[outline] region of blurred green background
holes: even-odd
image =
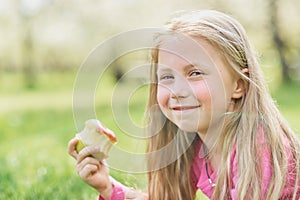
[[[263,1],[227,0],[199,1],[189,0],[183,1],[177,0],[153,1],[139,0],[108,1],[100,0],[87,1],[55,0],[0,0],[0,142],[0,199],[95,199],[98,193],[86,185],[80,180],[75,171],[75,161],[67,155],[67,144],[77,131],[74,122],[72,108],[72,95],[77,73],[81,65],[92,49],[102,42],[116,34],[133,29],[147,27],[161,27],[170,16],[180,10],[215,9],[229,13],[239,20],[246,28],[251,41],[257,50],[271,92],[280,109],[297,134],[300,134],[300,125],[298,121],[300,114],[300,36],[300,2],[296,0],[271,0]],[[116,132],[119,140],[119,147],[131,151],[143,151],[142,141],[130,139],[119,130],[110,109],[111,105],[109,100],[119,74],[128,70],[129,66],[134,66],[138,63],[145,63],[146,56],[135,55],[130,58],[121,59],[112,64],[116,70],[108,70],[104,78],[99,83],[95,98],[97,114],[104,124]],[[147,93],[147,87],[143,87],[136,90],[129,101],[129,111],[131,119],[138,125],[142,124],[143,114]],[[117,179],[128,185],[141,189],[146,189],[146,176],[142,174],[130,174],[112,170],[112,175]],[[123,87],[131,87],[130,82],[124,83]],[[200,193],[198,199],[204,199]]]

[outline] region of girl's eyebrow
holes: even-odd
[[[200,70],[204,70],[208,68],[204,66],[199,64],[187,64],[189,65],[185,65],[183,69],[184,72],[187,73],[192,70],[198,70],[196,69]]]
[[[168,72],[172,70],[172,68],[168,66],[159,66],[157,70],[157,73],[162,72]]]
[[[186,72],[187,72],[194,69],[200,69],[207,68],[202,66],[203,65],[195,64],[188,64],[183,66],[183,71]],[[164,65],[162,65],[158,67],[157,72],[157,73],[168,72],[172,71],[173,70],[172,67]]]
[[[185,65],[184,68],[186,71],[193,69],[208,70],[211,68],[211,67],[204,63],[190,63],[192,64]]]
[[[186,72],[192,69],[196,69],[199,67],[195,67],[197,66],[193,64],[189,64],[184,66],[184,71]]]

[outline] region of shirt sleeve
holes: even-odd
[[[113,185],[113,189],[112,196],[111,194],[110,200],[124,200],[125,198],[125,194],[128,189],[129,191],[129,188],[125,186],[121,183],[116,180],[112,177],[110,177],[110,179]],[[100,194],[98,200],[105,200]]]
[[[122,187],[118,186],[115,186],[113,185],[114,188],[112,194],[110,198],[110,200],[124,200],[125,198],[125,192]],[[105,200],[100,194],[98,200]]]

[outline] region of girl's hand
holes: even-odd
[[[76,166],[77,172],[81,178],[83,180],[98,191],[104,199],[109,199],[112,193],[113,189],[113,187],[109,177],[109,170],[104,160],[100,162],[91,156],[91,154],[96,153],[99,151],[99,147],[86,147],[83,149],[78,153],[77,153],[75,148],[78,141],[78,139],[74,138],[69,142],[68,149],[69,154],[77,160]]]

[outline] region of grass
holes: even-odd
[[[2,141],[0,152],[0,178],[1,182],[0,189],[0,199],[94,199],[97,193],[83,183],[77,175],[75,171],[75,162],[67,153],[67,142],[76,134],[71,110],[45,110],[39,111],[28,111],[20,113],[14,112],[0,118],[0,122]],[[123,182],[135,187],[143,187],[145,183],[142,175],[135,176],[128,174],[115,171],[112,171],[113,176]]]
[[[0,199],[86,199],[91,198],[96,194],[90,188],[86,188],[84,184],[75,176],[74,163],[69,157],[66,152],[66,144],[74,130],[72,123],[72,115],[70,111],[61,111],[46,110],[42,111],[29,111],[21,113],[16,112],[8,114],[4,117],[1,117],[1,133],[5,142],[1,146],[0,154],[1,170],[1,174]]]
[[[1,135],[0,150],[0,199],[95,199],[98,193],[86,185],[77,175],[74,167],[75,162],[67,153],[67,144],[70,138],[74,137],[76,130],[73,117],[72,106],[72,90],[73,84],[70,77],[74,77],[73,73],[70,74],[45,76],[38,87],[32,91],[26,91],[17,85],[21,85],[19,78],[11,74],[7,77],[12,80],[16,77],[16,85],[12,84],[9,91],[8,79],[2,75],[2,84],[0,87],[1,94],[0,103],[0,131]],[[119,140],[118,147],[130,152],[143,152],[143,140],[137,138],[133,140],[131,136],[126,135],[126,119],[120,126],[114,122],[116,115],[128,117],[135,122],[136,127],[142,125],[143,113],[147,88],[141,88],[137,89],[126,103],[128,110],[120,110],[117,106],[124,102],[120,97],[116,104],[116,112],[113,114],[110,109],[109,101],[101,101],[103,97],[112,95],[112,88],[99,88],[96,92],[96,100],[103,103],[97,104],[96,109],[97,116],[102,120],[105,125],[116,132]],[[282,85],[271,93],[275,99],[280,109],[295,130],[299,133],[300,127],[298,120],[300,113],[300,101],[299,84]],[[115,170],[111,170],[111,174],[117,179],[130,186],[142,189],[146,189],[146,178],[144,174],[131,174],[125,173]],[[198,194],[198,199],[205,199],[202,194]],[[59,90],[55,90],[59,85],[63,85]],[[120,91],[125,91],[125,88],[121,88]]]
[[[291,126],[293,128],[300,138],[300,125],[299,121],[300,111],[300,103],[299,105],[300,99],[300,83],[289,83],[281,85],[273,92],[272,91],[272,95],[279,109]]]
[[[0,178],[1,182],[0,187],[0,199],[94,199],[98,195],[96,191],[86,185],[77,175],[75,169],[75,160],[67,154],[67,143],[74,136],[77,131],[75,127],[72,109],[72,89],[73,83],[66,81],[59,75],[54,80],[52,75],[52,82],[61,82],[65,88],[56,91],[51,87],[51,83],[43,82],[43,86],[39,86],[27,92],[15,85],[11,86],[12,90],[7,89],[8,86],[7,81],[2,79],[0,105],[0,130],[1,134],[0,161]],[[119,133],[117,146],[128,151],[133,151],[137,150],[136,146],[140,146],[139,151],[143,150],[138,140],[134,141],[129,140],[127,135],[121,133],[122,130],[118,130],[117,124],[113,123],[114,119],[110,109],[110,105],[106,102],[101,101],[101,103],[95,107],[100,118],[106,126]],[[137,187],[141,189],[146,188],[146,178],[144,174],[130,174],[111,169],[111,174],[118,180],[132,187]],[[131,112],[134,119],[141,119],[141,108],[139,112]],[[15,76],[8,74],[9,79],[14,78],[17,85],[20,83],[19,75]],[[102,89],[101,92],[105,91],[105,96],[109,96],[110,88]]]

